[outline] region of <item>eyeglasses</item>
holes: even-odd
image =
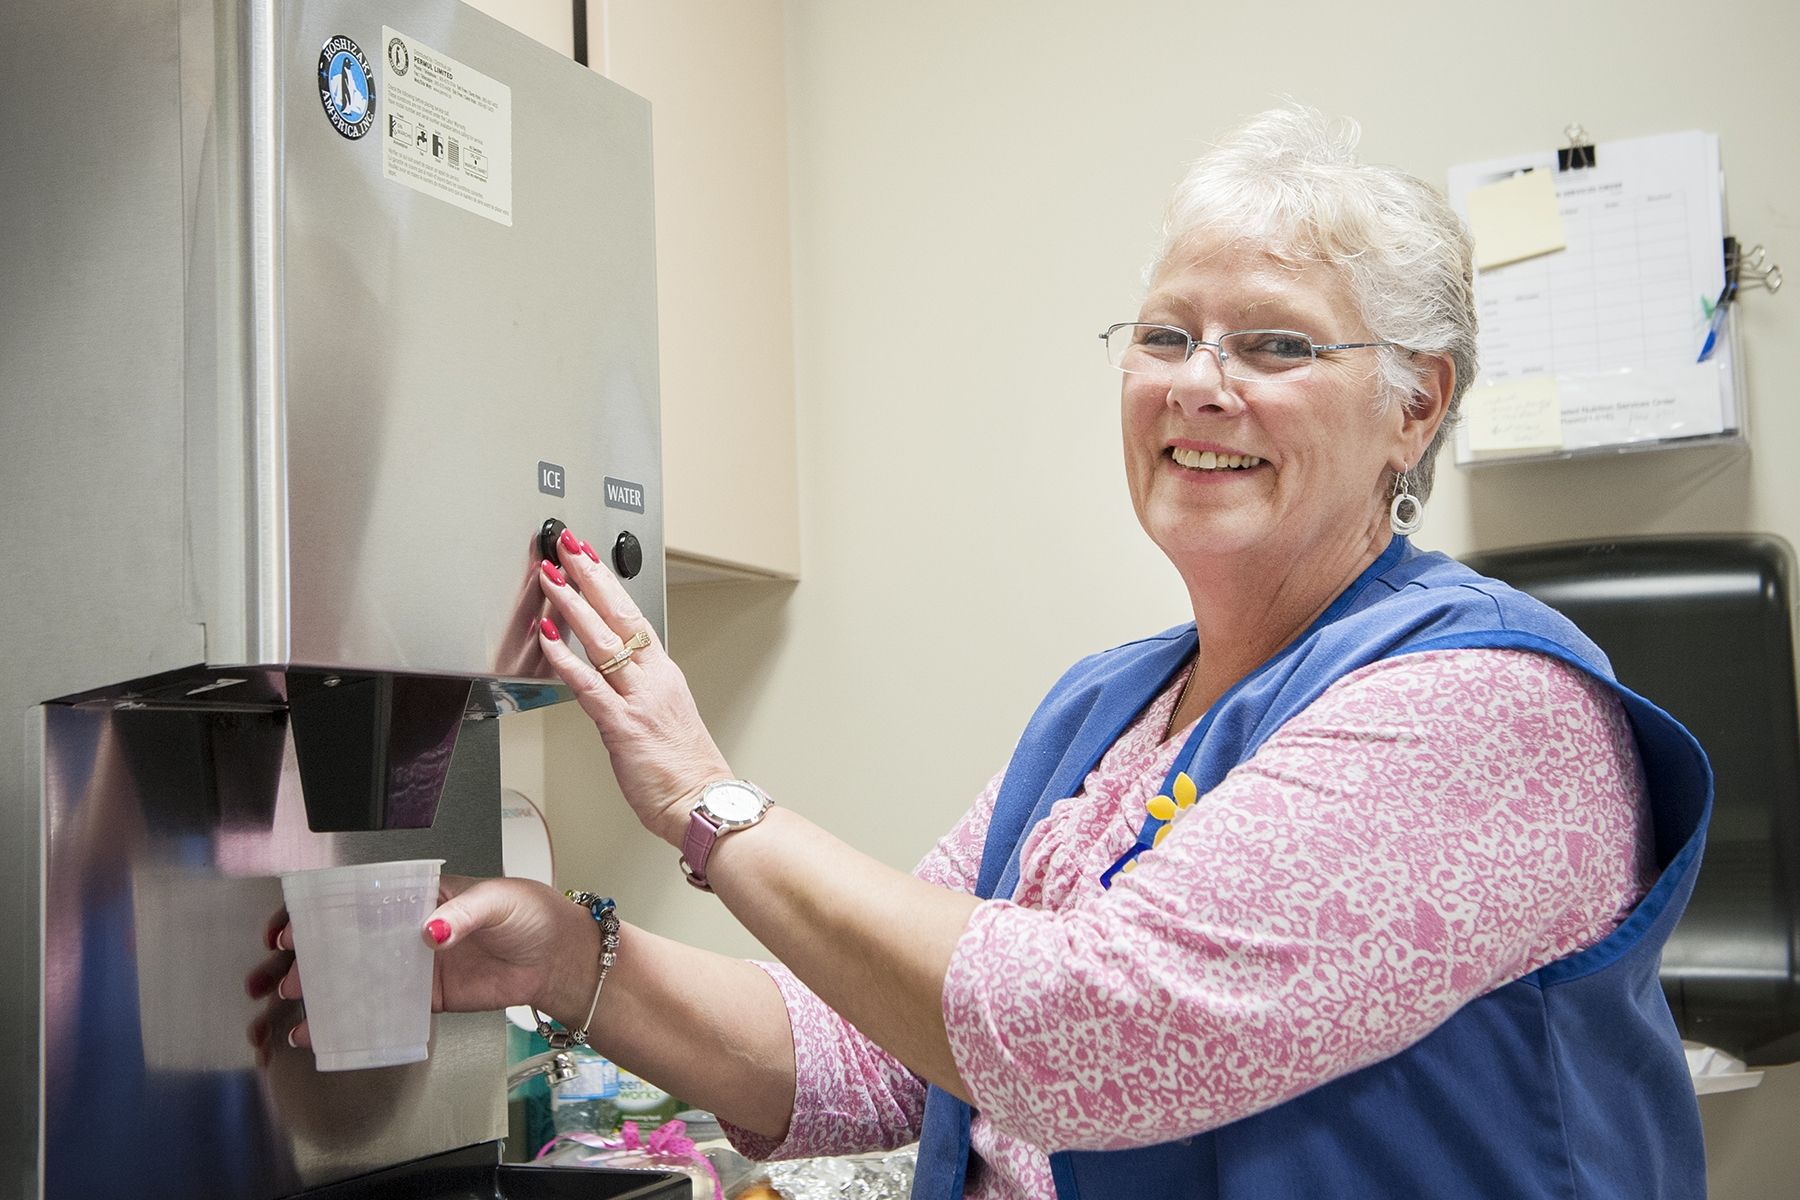
[[[1391,342],[1316,344],[1308,335],[1292,330],[1260,329],[1225,332],[1214,343],[1196,339],[1178,327],[1144,323],[1113,324],[1099,336],[1106,345],[1109,364],[1125,373],[1167,378],[1203,346],[1215,352],[1223,375],[1245,382],[1297,382],[1308,377],[1319,353],[1398,345]]]

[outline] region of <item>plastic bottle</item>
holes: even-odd
[[[618,1126],[617,1098],[620,1092],[620,1071],[611,1061],[584,1047],[572,1047],[578,1072],[577,1077],[552,1086],[550,1103],[553,1127],[557,1133],[577,1132],[610,1133]]]
[[[679,1100],[654,1085],[627,1071],[618,1070],[616,1091],[614,1101],[620,1121],[629,1120],[635,1122],[642,1133],[660,1126],[685,1107]]]

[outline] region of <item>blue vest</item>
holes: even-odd
[[[1136,1150],[1054,1152],[1049,1160],[1060,1199],[1316,1200],[1321,1197],[1655,1200],[1705,1195],[1702,1129],[1677,1030],[1658,982],[1659,953],[1690,895],[1711,803],[1711,770],[1693,737],[1662,710],[1618,684],[1603,653],[1561,615],[1511,588],[1397,538],[1306,632],[1214,703],[1181,749],[1162,790],[1184,769],[1203,795],[1336,680],[1370,663],[1402,654],[1471,647],[1526,649],[1560,659],[1614,688],[1626,708],[1644,762],[1659,879],[1623,924],[1602,941],[1470,1002],[1417,1044],[1275,1107],[1201,1134]],[[1033,716],[1003,778],[976,887],[981,898],[1014,893],[1025,836],[1058,799],[1073,795],[1107,750],[1196,651],[1192,624],[1088,658],[1067,672]],[[963,1194],[969,1147],[970,1107],[934,1086],[927,1097],[913,1200],[950,1200]]]

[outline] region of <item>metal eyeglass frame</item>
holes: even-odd
[[[1321,352],[1365,348],[1398,347],[1399,343],[1385,342],[1317,344],[1308,334],[1295,330],[1272,328],[1233,330],[1220,334],[1218,341],[1207,341],[1195,338],[1180,327],[1146,322],[1114,323],[1098,335],[1103,344],[1110,344],[1110,336],[1119,329],[1128,328],[1159,329],[1178,334],[1187,340],[1187,350],[1180,362],[1168,362],[1171,370],[1187,364],[1201,346],[1213,349],[1222,374],[1241,381],[1254,382],[1277,382],[1265,376],[1248,377],[1234,374],[1227,365],[1233,357],[1224,350],[1221,344],[1224,339],[1249,334],[1283,334],[1304,340],[1312,348],[1307,371]],[[1109,350],[1109,364],[1123,373],[1150,374],[1154,372],[1132,371],[1117,363],[1111,363]]]

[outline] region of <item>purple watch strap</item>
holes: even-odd
[[[719,835],[718,827],[704,815],[697,803],[682,842],[681,861],[687,881],[695,887],[708,892],[713,891],[706,879],[705,870],[710,855]]]

